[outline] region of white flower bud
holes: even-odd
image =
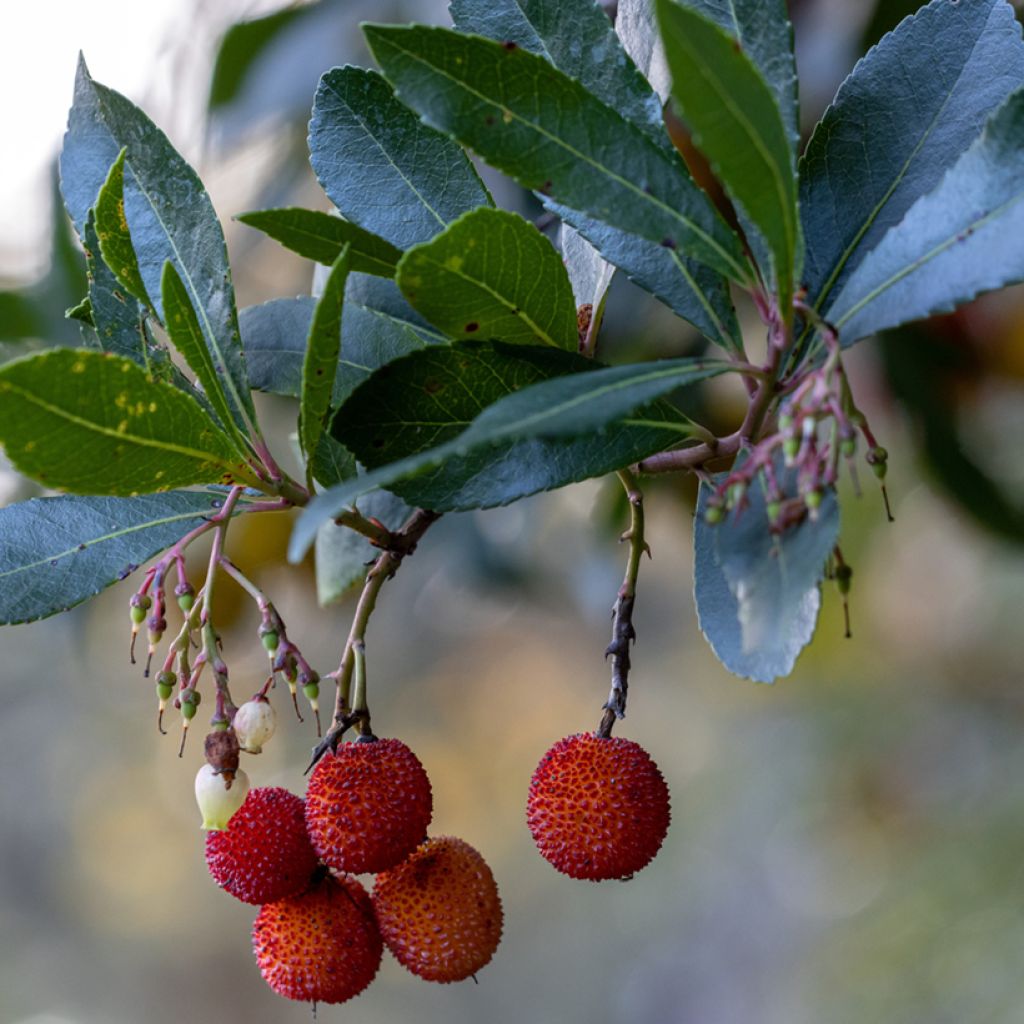
[[[254,754],[260,753],[264,744],[272,737],[276,728],[276,713],[270,703],[264,698],[255,698],[241,705],[234,716],[233,725],[241,750]]]
[[[238,770],[234,773],[234,778],[230,782],[221,774],[216,773],[210,764],[206,763],[198,771],[195,782],[195,794],[199,808],[203,816],[202,830],[222,830],[226,828],[231,817],[241,806],[249,790],[249,779],[244,771]]]

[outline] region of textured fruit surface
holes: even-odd
[[[361,993],[375,977],[382,957],[382,941],[374,919],[370,898],[361,884],[353,878],[327,876],[306,893],[262,906],[253,927],[253,947],[262,977],[276,993],[291,999],[313,1003],[341,1003]]]
[[[441,982],[462,981],[489,963],[501,939],[503,915],[501,903],[494,877],[479,852],[462,840],[451,836],[428,839],[405,862],[377,877],[373,897],[378,923],[386,945],[398,961],[409,970],[427,980]]]
[[[424,839],[432,814],[431,784],[421,763],[405,744],[395,739],[381,739],[373,742],[350,742],[339,746],[336,754],[327,753],[318,763],[309,782],[306,799],[306,818],[309,835],[319,856],[331,867],[349,873],[379,872],[397,865]]]
[[[560,739],[542,758],[531,780],[527,810],[527,823],[541,854],[558,870],[574,878],[596,880],[628,877],[648,864],[660,848],[670,822],[669,791],[660,771],[646,752],[635,742],[618,737],[600,738],[590,733]]]
[[[206,841],[206,861],[211,874],[218,884],[237,899],[252,904],[268,903],[300,893],[308,887],[318,861],[305,829],[304,806],[301,798],[280,787],[264,787],[250,790],[241,808],[234,814],[225,830],[208,833]]]

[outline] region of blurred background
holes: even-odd
[[[428,766],[435,792],[434,834],[458,833],[482,851],[496,873],[507,911],[503,947],[475,985],[429,986],[387,959],[373,988],[345,1008],[320,1007],[324,1021],[696,1024],[1009,1024],[1024,1021],[1024,713],[1020,624],[1024,595],[1024,293],[1014,288],[948,317],[857,346],[847,361],[860,403],[889,452],[895,524],[887,525],[875,486],[843,494],[843,553],[854,568],[853,640],[844,640],[839,597],[827,586],[819,632],[790,678],[768,688],[728,676],[697,630],[692,601],[692,490],[684,481],[650,480],[647,487],[653,561],[642,570],[629,715],[617,732],[641,742],[661,765],[673,793],[673,824],[661,855],[632,882],[597,885],[559,877],[535,852],[523,819],[527,782],[540,755],[560,736],[596,726],[609,679],[602,656],[625,553],[615,542],[625,515],[615,486],[595,481],[494,511],[445,517],[385,592],[368,636],[374,722],[380,734],[400,735]],[[191,781],[202,759],[200,729],[177,759],[177,737],[157,735],[152,685],[127,665],[127,585],[63,617],[0,631],[0,1019],[4,1024],[163,1024],[243,1019],[255,1023],[310,1020],[309,1007],[280,1000],[263,985],[249,951],[253,911],[223,894],[207,876]],[[84,293],[82,259],[54,200],[52,166],[70,102],[76,51],[83,48],[94,76],[140,103],[202,173],[226,227],[241,305],[308,291],[312,266],[230,219],[248,208],[290,204],[326,207],[305,161],[305,124],[319,73],[336,64],[369,62],[357,27],[360,19],[446,22],[443,2],[333,0],[282,9],[272,1],[25,4],[0,36],[5,155],[0,193],[0,359],[77,337],[62,312]],[[807,133],[858,56],[917,4],[893,0],[791,0]],[[286,518],[235,524],[228,551],[273,597],[307,656],[325,672],[337,663],[353,602],[317,609],[311,566],[285,567]],[[692,352],[696,338],[652,298],[617,279],[601,341],[605,358]],[[216,605],[238,700],[265,678],[254,608],[225,582]],[[278,698],[279,735],[247,768],[255,784],[301,788],[313,732]],[[739,419],[732,394],[709,390],[700,414],[723,430]],[[283,400],[260,405],[284,456],[296,409]],[[499,203],[536,216],[533,199],[487,171]],[[0,504],[37,494],[33,485],[0,468]]]

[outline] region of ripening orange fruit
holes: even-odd
[[[531,779],[527,808],[527,822],[540,853],[559,871],[573,878],[595,880],[627,878],[648,864],[660,848],[671,820],[668,786],[653,760],[637,743],[618,737],[603,738],[590,733],[570,736],[559,741],[543,756]]]
[[[261,974],[271,988],[285,998],[312,1003],[342,1003],[359,994],[371,983],[379,967],[383,948],[369,896],[357,879],[327,875],[305,893],[262,906],[253,927],[253,947]]]
[[[405,744],[395,738],[343,743],[334,754],[329,752],[318,762],[309,782],[306,798],[306,825],[314,848],[323,861],[336,870],[349,873],[375,873],[389,869],[407,857],[424,838],[433,813],[430,781],[420,761]]]
[[[428,839],[402,864],[377,876],[372,902],[385,944],[402,966],[426,980],[446,983],[464,980],[483,968],[492,958],[501,938],[503,917],[501,902],[492,872],[480,854],[466,842],[453,836]]]

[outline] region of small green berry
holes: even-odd
[[[786,437],[783,442],[783,451],[787,460],[795,459],[799,452],[800,448],[800,440],[795,437]]]
[[[263,646],[266,651],[271,654],[276,651],[279,645],[279,634],[274,630],[267,630],[260,633],[260,639]]]
[[[841,595],[846,595],[850,592],[853,570],[847,564],[843,564],[836,567],[834,575],[837,587]]]
[[[843,438],[840,443],[840,451],[843,456],[847,458],[851,458],[856,455],[857,445],[856,437],[852,437]]]
[[[704,519],[707,524],[713,526],[721,523],[724,518],[725,513],[723,507],[718,504],[710,504],[705,508]]]
[[[867,454],[866,459],[878,479],[884,480],[887,473],[887,467],[888,453],[882,446],[874,446]]]
[[[147,610],[140,605],[132,605],[130,608],[130,616],[131,620],[134,625],[140,625],[145,621],[147,614]]]
[[[812,510],[816,510],[820,508],[823,498],[823,492],[819,489],[815,488],[807,493],[804,497],[805,502],[808,508]]]
[[[781,504],[778,500],[772,500],[767,503],[766,507],[766,511],[770,522],[776,522],[780,517],[782,509]]]
[[[308,682],[303,687],[303,692],[305,696],[310,702],[318,699],[320,690],[318,682]]]

